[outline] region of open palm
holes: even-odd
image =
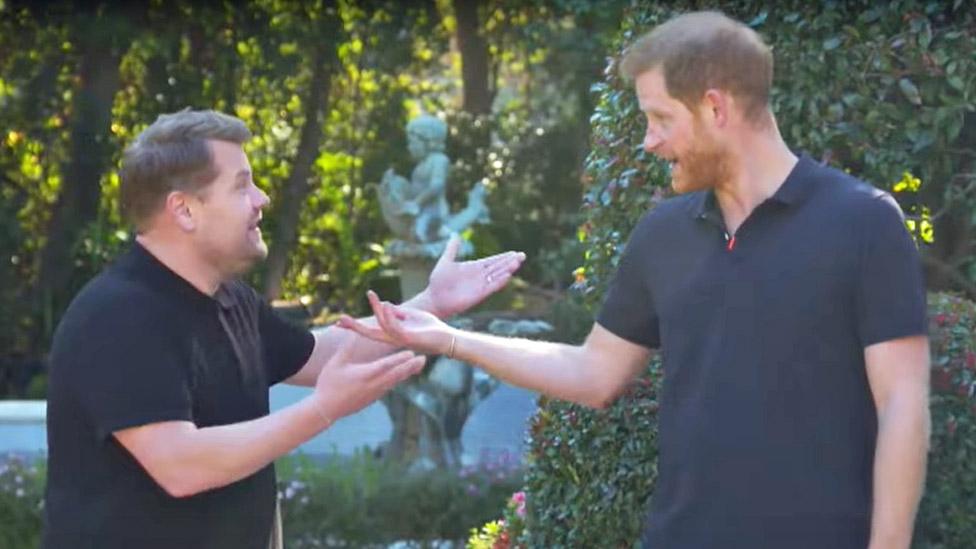
[[[436,315],[441,318],[446,318],[466,310],[476,305],[505,286],[524,261],[526,254],[519,252],[506,252],[477,260],[457,262],[456,258],[461,242],[460,237],[455,235],[450,240],[430,275],[429,282],[426,292]]]
[[[338,325],[371,339],[428,354],[442,354],[446,352],[452,336],[453,329],[431,313],[407,307],[398,307],[388,302],[382,302],[374,292],[370,291],[368,297],[377,326],[372,326],[346,315],[339,318]]]

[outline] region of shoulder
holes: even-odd
[[[125,337],[129,334],[136,334],[150,328],[158,331],[165,323],[165,319],[173,317],[172,305],[150,285],[119,268],[110,267],[95,277],[80,290],[64,313],[55,335],[55,341],[80,338],[93,343],[100,339]]]
[[[678,224],[694,218],[694,211],[705,198],[705,192],[693,192],[668,198],[660,202],[643,214],[636,224],[631,234],[631,238],[645,238],[666,229],[671,230]]]
[[[817,164],[815,168],[816,176],[824,187],[820,193],[839,216],[844,216],[862,226],[880,222],[904,221],[904,215],[898,203],[891,194],[845,172],[833,167]]]

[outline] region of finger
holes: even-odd
[[[506,286],[512,277],[512,273],[501,271],[503,272],[487,275],[485,281],[485,288],[489,293],[493,293],[501,289]]]
[[[380,300],[376,293],[370,290],[367,295],[376,320],[382,330],[389,334],[390,332],[388,329],[389,322],[386,311],[385,303]]]
[[[461,242],[460,236],[455,233],[450,238],[446,246],[444,251],[439,259],[435,268],[443,263],[449,263],[454,261],[458,252]]]
[[[487,270],[486,277],[490,276],[493,278],[514,274],[520,266],[520,263],[513,261],[507,261],[509,262],[504,262],[494,265]]]
[[[385,372],[382,376],[380,383],[385,392],[412,376],[416,375],[422,371],[426,361],[426,356],[417,356]]]
[[[402,340],[406,339],[404,329],[401,323],[401,320],[405,320],[407,317],[406,313],[397,309],[394,305],[384,302],[383,306],[386,325],[384,328],[387,332]]]
[[[526,257],[524,253],[520,252],[509,251],[477,260],[472,262],[473,265],[484,270],[491,269],[500,264],[510,264],[517,268],[524,261]]]
[[[361,336],[371,339],[387,343],[392,343],[391,338],[381,328],[371,327],[347,315],[342,315],[337,322],[338,327],[352,331]]]
[[[390,316],[400,321],[407,320],[408,316],[407,312],[401,307],[390,304],[388,306],[388,311]]]
[[[364,380],[377,380],[383,376],[390,370],[398,367],[418,357],[411,351],[400,351],[400,352],[389,355],[371,362],[356,365],[357,372]]]

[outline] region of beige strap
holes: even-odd
[[[280,503],[276,498],[275,510],[271,532],[269,542],[269,549],[284,549],[282,523],[281,516]]]

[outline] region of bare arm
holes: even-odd
[[[428,288],[402,305],[428,312],[440,318],[446,318],[468,309],[505,286],[525,259],[524,253],[506,252],[477,260],[460,262],[455,261],[461,240],[455,236],[449,242],[431,274]],[[355,350],[350,360],[358,362],[367,362],[393,352],[397,346],[361,337],[350,331],[329,327],[315,333],[315,343],[312,353],[304,366],[285,383],[310,387],[314,383],[322,366],[340,346],[353,341]],[[375,318],[361,319],[366,324],[376,327]]]
[[[313,394],[295,404],[264,417],[233,424],[201,428],[188,421],[171,421],[154,423],[115,431],[114,436],[166,492],[175,497],[185,497],[238,481],[254,473],[327,427],[334,421],[359,409],[378,398],[395,384],[420,371],[425,360],[405,351],[370,363],[348,363],[352,350],[343,346],[322,368]]]
[[[493,375],[511,384],[534,390],[550,396],[596,408],[602,408],[610,404],[647,364],[652,352],[648,349],[621,338],[595,323],[584,344],[580,346],[524,339],[506,338],[471,332],[456,331],[455,356],[462,360],[476,365]]]
[[[558,398],[598,408],[608,405],[646,365],[651,355],[651,350],[620,338],[596,323],[583,345],[575,346],[557,343],[502,337],[463,331],[449,327],[431,315],[380,302],[372,293],[370,299],[379,328],[374,328],[344,316],[339,325],[369,337],[429,353],[450,354],[464,361],[475,364],[491,374],[511,384],[527,388]]]
[[[240,480],[256,472],[278,457],[287,453],[329,425],[326,418],[318,413],[310,399],[306,398],[273,414],[249,421],[229,425],[201,428],[188,421],[161,422],[125,429],[115,433],[116,438],[136,459],[153,479],[172,497],[186,497]]]
[[[868,379],[878,414],[878,429],[874,466],[874,486],[870,549],[908,548],[911,543],[913,526],[918,504],[923,490],[930,426],[928,399],[929,373],[929,351],[927,337],[915,336],[872,345],[864,349]]]

